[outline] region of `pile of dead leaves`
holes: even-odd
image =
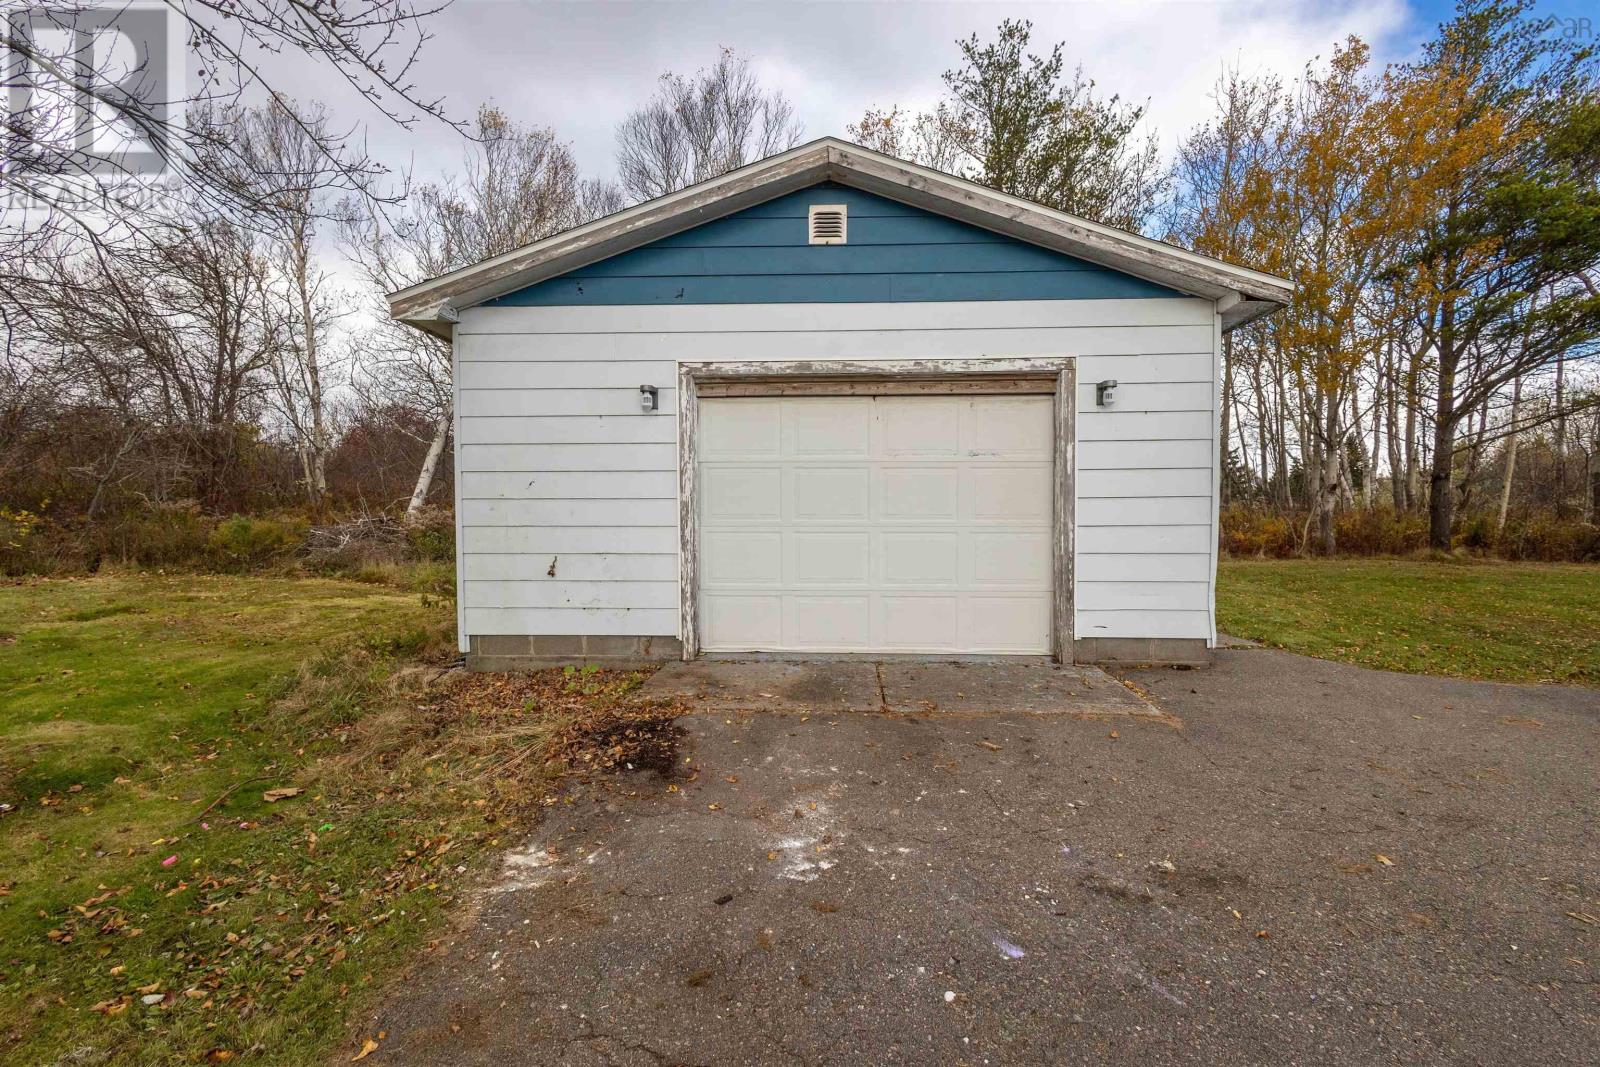
[[[548,778],[570,773],[650,771],[665,777],[673,774],[681,731],[674,722],[686,710],[682,705],[640,699],[637,692],[649,672],[564,668],[517,675],[471,674],[456,677],[446,700],[456,724],[494,750],[495,759],[487,773],[503,777],[524,766]]]

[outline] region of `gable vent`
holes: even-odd
[[[813,245],[829,245],[846,243],[847,218],[847,204],[815,204],[809,206],[809,243]]]

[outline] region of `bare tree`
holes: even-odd
[[[795,146],[802,135],[802,126],[795,120],[791,103],[778,90],[763,90],[748,58],[724,48],[715,65],[688,77],[669,72],[661,76],[657,92],[646,106],[631,113],[617,128],[618,168],[623,189],[637,201],[659,197]]]
[[[22,284],[34,256],[58,254],[64,240],[107,248],[130,238],[149,219],[194,212],[249,225],[258,206],[248,186],[217,180],[210,163],[233,150],[235,107],[248,95],[264,95],[297,115],[273,83],[272,66],[283,51],[301,55],[340,75],[351,90],[387,118],[408,128],[422,119],[446,120],[439,100],[421,95],[411,77],[422,47],[429,38],[425,23],[450,0],[352,0],[342,3],[265,0],[197,0],[140,8],[78,0],[41,4],[28,0],[0,0],[0,90],[11,107],[0,129],[0,199],[23,223],[0,228],[0,285]],[[370,191],[372,176],[383,172],[353,138],[301,120],[302,135],[324,169],[342,172],[350,185]],[[0,303],[0,329],[15,329],[26,305]],[[133,45],[133,57],[110,41]]]
[[[956,121],[947,105],[942,103],[933,111],[912,115],[897,106],[885,110],[867,109],[860,120],[846,126],[846,134],[852,140],[872,150],[953,175],[960,170],[964,156],[960,145],[965,133],[956,128]]]
[[[274,353],[270,366],[277,408],[294,439],[308,501],[321,505],[327,489],[326,462],[332,443],[328,425],[327,396],[330,367],[329,331],[343,312],[327,271],[320,264],[317,243],[318,229],[335,194],[356,192],[347,168],[332,165],[319,145],[332,140],[322,104],[299,106],[277,98],[264,107],[237,111],[231,121],[237,133],[231,152],[215,168],[235,187],[240,200],[254,199],[254,215],[274,255],[272,289],[281,310],[283,346]]]
[[[121,427],[103,462],[87,473],[96,480],[96,497],[139,438],[157,433],[173,444],[165,482],[189,485],[201,505],[212,511],[240,506],[240,469],[264,399],[267,369],[282,341],[279,317],[268,294],[271,261],[257,236],[226,219],[202,217],[153,223],[119,246],[116,258],[99,258],[92,249],[41,260],[23,298],[36,310],[29,323],[38,347],[51,353],[77,401],[116,413]]]
[[[548,128],[521,126],[493,106],[483,106],[478,112],[474,138],[460,178],[415,189],[405,214],[387,220],[357,203],[343,231],[345,247],[371,284],[377,325],[358,341],[356,386],[371,395],[373,410],[400,409],[423,414],[432,428],[429,447],[406,510],[413,517],[425,502],[450,433],[452,376],[450,343],[389,320],[383,294],[514,249],[583,223],[620,206],[621,194],[605,183],[581,180],[571,149]]]

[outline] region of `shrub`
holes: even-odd
[[[1504,529],[1497,532],[1493,515],[1475,514],[1458,521],[1452,544],[1457,551],[1521,561],[1564,562],[1600,562],[1600,526],[1573,520],[1560,520],[1547,513],[1510,518]],[[1335,515],[1336,552],[1342,556],[1409,556],[1429,551],[1429,525],[1427,515],[1378,508],[1342,510]],[[1301,534],[1306,525],[1308,513],[1275,514],[1243,508],[1229,508],[1221,514],[1220,550],[1230,557],[1284,558],[1301,554]]]
[[[302,518],[259,518],[235,515],[215,525],[205,541],[212,564],[222,570],[241,571],[260,568],[287,556],[303,543],[307,526]]]
[[[1511,560],[1541,561],[1600,562],[1600,525],[1560,520],[1548,514],[1510,518],[1505,527],[1492,541],[1495,554]]]
[[[1220,518],[1221,549],[1226,555],[1281,558],[1296,554],[1296,531],[1287,517],[1245,508],[1230,508],[1223,511]]]

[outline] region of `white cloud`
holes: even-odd
[[[838,134],[868,106],[928,107],[939,96],[941,72],[957,63],[956,39],[975,32],[986,38],[1003,17],[1032,18],[1039,49],[1064,40],[1069,64],[1080,63],[1104,90],[1149,103],[1149,119],[1166,148],[1210,111],[1209,92],[1225,65],[1275,72],[1287,79],[1348,34],[1364,36],[1381,59],[1409,53],[1419,26],[1403,0],[1358,0],[1345,4],[1297,2],[1123,2],[1035,4],[945,3],[525,3],[461,0],[438,16],[416,78],[423,94],[443,94],[457,116],[469,117],[479,103],[491,99],[523,121],[551,126],[573,144],[586,173],[611,174],[615,124],[648,96],[662,70],[688,72],[712,62],[720,45],[752,55],[764,80],[787,93],[810,136]],[[372,151],[395,164],[415,163],[422,174],[456,168],[463,148],[449,129],[425,121],[409,132],[370,114],[323,71],[305,70],[277,79],[289,91],[323,97],[347,121],[366,121]]]

